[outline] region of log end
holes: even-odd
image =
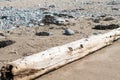
[[[13,80],[13,73],[12,72],[13,66],[8,64],[6,65],[4,65],[1,69],[0,71],[1,77],[2,80]]]

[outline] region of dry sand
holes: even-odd
[[[94,2],[98,2],[99,1],[100,2],[111,1],[113,0],[99,0],[101,1],[97,0],[12,0],[8,1],[2,0],[2,2],[0,2],[0,6],[11,6],[19,8],[22,8],[29,7],[27,8],[32,7],[39,7],[37,6],[42,7],[46,7],[50,5],[48,4],[56,4],[54,5],[58,8],[56,9],[72,9],[76,7],[78,7],[79,4],[75,4],[81,2],[86,2],[84,1],[89,2],[90,1]]]

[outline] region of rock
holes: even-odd
[[[101,19],[99,18],[101,17],[93,17],[89,19],[96,23],[99,23]]]
[[[42,20],[43,23],[46,24],[53,24],[55,20],[55,17],[53,15],[47,14],[47,16],[46,14]]]
[[[98,23],[100,22],[100,19],[98,18],[94,19],[93,18],[93,22]]]
[[[28,24],[28,27],[33,27],[35,25],[33,24]]]
[[[112,10],[120,11],[119,10],[119,8],[112,8]]]
[[[14,43],[15,43],[15,41],[9,40],[2,40],[4,41],[0,41],[0,48],[2,48],[10,45]]]
[[[39,26],[44,26],[46,24],[42,23],[39,23]]]
[[[66,29],[64,34],[67,35],[74,35],[76,33],[74,31],[70,29]]]
[[[0,33],[0,36],[4,36],[4,34],[2,33]]]
[[[50,8],[55,8],[55,5],[49,5]]]
[[[97,33],[93,33],[93,35],[97,35],[102,33],[100,32],[95,32]]]
[[[111,17],[106,17],[102,20],[106,21],[110,21],[115,19],[114,18],[110,16]]]
[[[40,32],[35,34],[38,36],[49,36],[54,34],[51,32]]]
[[[55,20],[55,24],[60,25],[64,25],[66,21],[64,20],[66,19],[58,18]]]
[[[98,33],[93,33],[93,35],[98,35]]]
[[[109,25],[97,25],[92,29],[102,30],[104,30],[111,29],[109,30],[119,28],[120,26],[116,24],[111,24]]]
[[[62,10],[62,13],[52,13],[56,16],[66,18],[74,18],[74,16],[69,14],[70,13],[64,13]]]
[[[51,14],[46,14],[48,15],[45,15],[42,21],[42,23],[47,24],[45,25],[51,24],[62,25],[66,25],[67,23],[65,19],[57,17]]]
[[[7,19],[9,17],[7,16],[1,16],[1,19]]]

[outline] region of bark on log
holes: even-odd
[[[81,58],[93,52],[111,44],[116,40],[120,38],[120,28],[119,28],[117,29],[116,29],[104,34],[100,34],[95,36],[96,35],[91,36],[88,38],[86,38],[69,43],[61,46],[54,47],[45,51],[35,54],[30,56],[24,57],[15,61],[9,63],[2,67],[1,70],[2,80],[31,80],[45,73],[58,68],[66,64]]]

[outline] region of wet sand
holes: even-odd
[[[85,57],[85,58],[79,60],[65,66],[48,74],[42,76],[38,79],[35,80],[120,80],[120,69],[119,71],[120,67],[120,40],[116,42],[112,45],[100,50],[100,51],[94,53]]]

